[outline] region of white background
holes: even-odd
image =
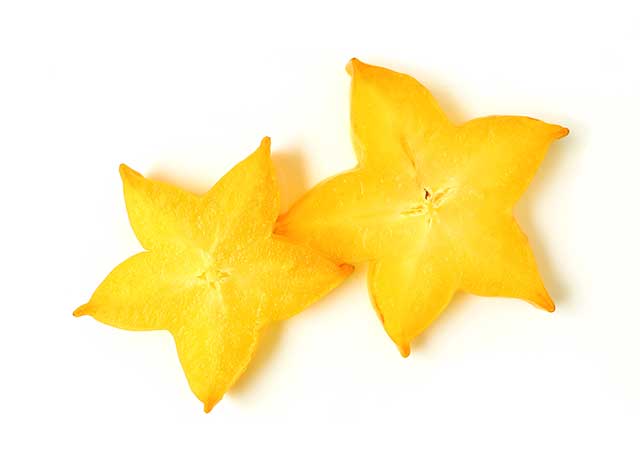
[[[377,461],[639,461],[640,379],[639,228],[640,16],[630,2],[608,1],[599,9],[586,2],[449,2],[277,3],[125,1],[8,1],[0,5],[0,136],[2,217],[0,265],[2,270],[0,417],[0,461]],[[256,357],[239,383],[208,416],[189,390],[168,333],[120,331],[71,314],[115,265],[140,249],[127,222],[117,165],[123,161],[144,173],[200,193],[257,146],[264,135],[271,136],[285,207],[313,183],[355,164],[349,138],[349,79],[343,68],[351,56],[413,74],[428,86],[455,122],[487,114],[524,114],[569,127],[572,135],[554,145],[516,213],[530,239],[548,287],[559,308],[552,316],[518,301],[461,296],[414,345],[412,356],[403,360],[370,309],[362,267],[344,285],[303,314],[267,330]]]

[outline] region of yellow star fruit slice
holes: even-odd
[[[210,411],[243,372],[253,355],[261,329],[268,323],[293,316],[320,298],[343,281],[352,271],[352,266],[336,264],[304,245],[297,244],[272,233],[279,209],[279,194],[270,155],[270,141],[266,137],[257,150],[228,173],[206,194],[199,196],[165,183],[148,179],[123,164],[120,169],[129,219],[136,236],[146,250],[128,259],[114,269],[96,290],[89,302],[76,310],[74,316],[89,315],[106,324],[129,330],[169,330],[174,337],[179,357],[192,391],[204,404],[205,411]]]
[[[480,295],[521,298],[549,311],[554,311],[554,305],[543,284],[526,237],[513,218],[512,208],[529,183],[552,142],[568,134],[568,129],[526,117],[496,116],[476,119],[461,125],[451,124],[428,90],[412,77],[353,59],[347,68],[352,77],[351,100],[352,139],[358,163],[354,169],[324,181],[307,193],[280,219],[276,229],[297,242],[311,245],[337,261],[353,263],[369,262],[368,285],[372,302],[387,332],[405,357],[410,353],[410,341],[428,327],[444,309],[458,290]]]

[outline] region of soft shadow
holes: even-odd
[[[244,394],[249,392],[252,386],[254,379],[258,377],[263,368],[270,360],[278,349],[284,328],[283,321],[266,325],[262,330],[256,347],[256,351],[252,359],[244,373],[240,376],[229,392],[231,396]]]
[[[356,292],[363,292],[368,294],[368,285],[367,278],[369,266],[371,264],[360,263],[362,264],[355,265],[353,273],[346,278],[342,283],[323,298],[323,301],[330,306],[335,299],[335,302],[344,301],[346,297],[345,295]],[[373,311],[373,306],[370,307]]]
[[[239,378],[229,392],[230,395],[237,395],[250,394],[254,383],[254,379],[258,377],[263,369],[271,360],[280,346],[280,342],[286,326],[287,320],[276,322],[268,324],[263,330],[260,336],[254,357],[249,364],[245,372]],[[345,295],[356,285],[362,288],[366,288],[366,265],[361,265],[341,284],[327,294],[319,301],[318,301],[304,311],[311,311],[318,310],[321,304],[327,307],[334,307],[339,304],[344,303]]]
[[[288,210],[293,204],[307,189],[308,178],[303,156],[300,150],[296,149],[289,149],[285,150],[277,150],[272,155],[272,159],[275,169],[281,196],[281,212]]]
[[[271,156],[276,174],[280,193],[281,211],[285,211],[307,190],[307,175],[303,156],[300,150],[295,149],[275,150]],[[270,362],[278,348],[284,332],[286,320],[282,322],[272,323],[264,327],[259,339],[255,355],[244,372],[229,392],[231,396],[249,393],[255,380],[266,365]]]
[[[554,142],[551,146],[532,182],[516,207],[516,215],[518,222],[529,239],[529,243],[533,251],[540,274],[549,293],[557,305],[567,302],[570,297],[570,287],[566,282],[571,280],[564,275],[560,261],[551,255],[545,245],[546,240],[554,238],[544,233],[536,219],[535,209],[536,199],[549,184],[562,182],[572,170],[567,167],[571,162],[578,155],[582,141],[574,131],[565,138]],[[566,198],[558,198],[558,201],[566,201]]]
[[[461,292],[457,292],[447,307],[429,327],[412,340],[411,345],[412,352],[422,351],[427,349],[429,345],[429,336],[432,331],[436,332],[440,330],[440,326],[450,324],[454,318],[458,316],[458,312],[462,310],[468,310],[471,306],[471,300],[473,296],[467,293]]]

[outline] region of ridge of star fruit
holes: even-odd
[[[296,244],[272,231],[279,211],[279,193],[270,154],[270,138],[264,138],[259,148],[233,168],[205,194],[197,195],[163,182],[148,179],[123,164],[120,168],[126,205],[131,225],[144,251],[126,260],[115,268],[98,287],[89,301],[74,312],[76,316],[89,315],[106,324],[128,330],[167,330],[173,335],[180,361],[191,389],[208,413],[245,370],[255,350],[261,329],[268,323],[289,318],[319,299],[344,280],[353,270],[349,264],[338,265],[305,245]]]
[[[511,210],[528,185],[552,142],[567,135],[568,129],[527,117],[509,116],[482,117],[459,125],[451,123],[427,88],[410,76],[353,59],[346,68],[351,76],[351,135],[358,164],[353,169],[323,181],[304,195],[278,220],[277,231],[297,242],[312,246],[338,262],[369,263],[368,284],[371,301],[387,333],[405,358],[410,352],[410,342],[437,318],[458,290],[478,295],[520,298],[550,312],[556,308],[543,284],[526,236],[515,221]]]

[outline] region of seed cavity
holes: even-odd
[[[217,288],[220,283],[226,279],[230,277],[230,272],[216,268],[210,268],[197,277],[205,283],[207,283],[214,288]]]

